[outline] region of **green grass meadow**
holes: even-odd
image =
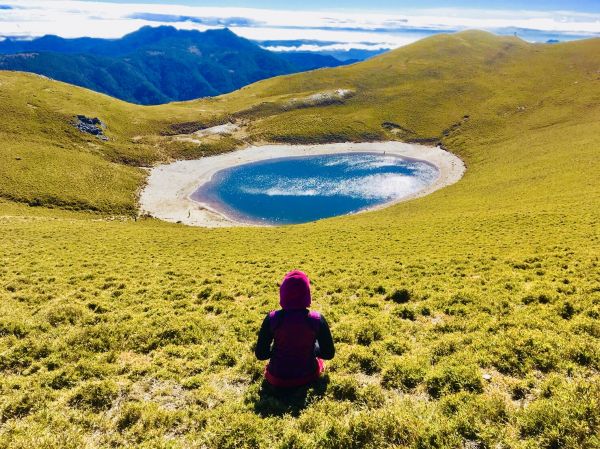
[[[495,448],[596,448],[600,446],[600,176],[600,39],[553,45],[535,45],[478,32],[433,37],[358,64],[265,80],[222,97],[151,107],[135,106],[81,89],[26,74],[0,71],[0,447],[13,448]],[[136,199],[149,165],[179,158],[196,158],[253,143],[270,142],[310,143],[390,139],[439,143],[466,161],[464,179],[431,195],[373,212],[287,227],[214,229],[194,228],[136,216]],[[254,360],[253,345],[264,314],[278,306],[278,281],[293,268],[306,270],[313,284],[313,307],[328,317],[338,352],[319,383],[286,399],[272,395],[262,384],[263,362]],[[241,133],[197,145],[177,139],[177,135],[233,120],[242,127]],[[69,122],[78,113],[99,117],[107,123],[108,143],[80,133]],[[352,96],[324,104],[308,104],[303,98],[342,88],[352,90]]]

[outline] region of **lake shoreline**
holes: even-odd
[[[432,184],[417,192],[393,201],[362,210],[358,213],[384,208],[405,201],[426,195],[458,181],[464,175],[465,167],[460,158],[440,148],[392,141],[386,142],[356,143],[344,143],[313,145],[270,145],[252,146],[244,149],[196,160],[184,160],[157,166],[150,171],[147,183],[140,196],[140,212],[165,221],[210,228],[240,226],[273,226],[270,225],[237,221],[221,211],[214,204],[195,202],[190,196],[202,185],[210,181],[215,173],[228,167],[270,159],[316,155],[350,153],[356,152],[385,154],[423,161],[435,166],[439,173],[438,177]]]

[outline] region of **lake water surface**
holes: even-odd
[[[202,186],[192,194],[191,199],[205,203],[235,220],[244,222],[276,225],[308,222],[323,218],[352,213],[397,200],[415,193],[433,183],[439,174],[437,168],[428,162],[391,155],[364,152],[358,153],[330,154],[272,159],[235,166],[217,172],[210,181]]]

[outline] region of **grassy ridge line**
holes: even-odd
[[[7,180],[1,196],[33,203],[66,205],[108,212],[134,211],[135,193],[144,175],[131,167],[177,158],[191,158],[231,149],[243,142],[228,136],[198,145],[161,135],[167,133],[188,132],[233,118],[243,125],[246,142],[273,141],[299,143],[390,139],[443,141],[468,161],[472,154],[469,148],[484,141],[492,143],[517,138],[525,132],[546,127],[594,120],[598,113],[598,39],[558,45],[532,45],[511,37],[500,37],[481,32],[465,32],[432,37],[356,65],[265,80],[228,95],[209,99],[144,108],[117,101],[105,96],[33,76],[3,72],[2,107],[14,113],[0,117],[0,129],[8,146],[1,154]],[[78,113],[99,117],[107,123],[110,142],[102,143],[77,131],[67,123]],[[350,89],[353,95],[329,105],[301,105],[315,93],[332,92],[338,89]],[[69,183],[61,182],[59,173],[47,174],[35,160],[37,153],[49,152],[47,164],[63,167]],[[89,172],[74,177],[74,167],[93,164],[108,182],[100,182],[98,190],[92,187],[97,181]],[[35,178],[46,182],[21,185],[9,176],[23,166]],[[114,170],[110,162],[127,166],[121,170]],[[385,121],[396,125],[390,130],[381,126]],[[84,156],[87,161],[73,162]],[[64,149],[47,151],[58,146]]]
[[[275,140],[298,141],[317,140],[319,134],[336,136],[341,140],[354,134],[367,133],[384,135],[381,125],[384,121],[394,122],[422,137],[441,137],[444,130],[456,123],[466,114],[470,116],[469,127],[476,127],[478,140],[487,134],[496,137],[516,137],[524,119],[529,126],[543,126],[563,120],[574,120],[570,115],[583,108],[597,113],[597,56],[598,40],[588,42],[571,55],[571,49],[548,47],[497,43],[490,48],[468,45],[458,36],[445,37],[452,44],[442,59],[438,53],[411,46],[353,68],[357,72],[351,75],[365,81],[348,83],[345,72],[327,71],[330,77],[327,81],[329,86],[355,87],[357,94],[344,105],[331,107],[330,111],[320,110],[297,111],[266,118],[264,126],[260,123],[254,127],[264,129],[265,135]],[[302,80],[318,88],[320,73]],[[460,68],[453,59],[453,48],[461,52]],[[405,61],[406,66],[385,63],[386,59]],[[580,61],[584,53],[590,56],[588,60]],[[432,46],[434,42],[423,42]]]

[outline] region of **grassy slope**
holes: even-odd
[[[285,228],[217,230],[194,229],[146,220],[108,221],[84,214],[1,202],[0,317],[1,421],[0,440],[4,446],[92,447],[125,444],[152,447],[372,447],[457,447],[479,441],[481,447],[597,447],[600,319],[598,140],[600,133],[600,56],[598,40],[550,46],[535,46],[479,33],[435,37],[358,65],[264,81],[222,98],[143,109],[54,83],[38,110],[49,110],[43,124],[60,123],[57,98],[73,98],[62,106],[65,115],[86,111],[114,123],[115,136],[149,135],[171,122],[221,120],[233,113],[249,121],[248,139],[311,141],[392,137],[380,124],[390,120],[413,132],[401,136],[407,139],[437,137],[466,114],[471,117],[442,140],[466,160],[469,171],[461,182],[429,196],[377,212]],[[314,279],[315,306],[329,317],[339,352],[330,366],[327,391],[310,390],[306,407],[285,403],[260,391],[261,363],[252,360],[251,347],[262,314],[276,305],[277,281],[286,270],[300,266]],[[342,87],[357,91],[343,104],[281,112],[281,105],[290,98]],[[84,149],[87,141],[74,133],[65,149],[108,170],[117,153],[131,151],[125,140],[97,153]],[[102,202],[127,205],[134,192],[136,169],[125,166],[115,182],[132,182],[114,194],[99,188]],[[51,141],[28,137],[14,149],[40,151]],[[1,108],[15,91],[3,88],[13,75],[2,75]],[[77,183],[64,191],[86,200],[89,196]],[[10,191],[26,191],[24,178],[18,177]],[[16,76],[25,98],[24,78],[37,86],[38,78]],[[167,150],[147,160],[170,157]],[[483,372],[493,375],[490,383],[481,379]]]
[[[230,137],[198,146],[161,135],[223,122],[232,118],[245,125],[246,141],[315,142],[396,138],[411,140],[440,138],[468,161],[471,147],[489,139],[511,139],[527,131],[596,120],[599,103],[597,40],[558,45],[529,45],[515,38],[499,38],[484,33],[468,32],[450,36],[437,36],[357,65],[266,80],[229,95],[200,101],[145,108],[116,101],[107,97],[30,75],[0,72],[3,85],[1,107],[7,112],[0,115],[0,131],[9,148],[0,154],[1,196],[37,204],[87,208],[109,213],[131,213],[135,207],[135,193],[142,181],[142,174],[133,167],[176,157],[190,158],[233,148],[242,142]],[[339,88],[352,89],[354,96],[338,104],[307,108],[289,107],[289,101],[306,98],[316,92],[331,91]],[[109,143],[83,135],[69,125],[74,114],[98,116],[108,124]],[[92,167],[106,179],[99,190],[96,177],[91,171],[78,173],[73,167]],[[13,175],[23,171],[33,180],[43,178],[44,182],[23,184]],[[405,129],[393,135],[380,125],[388,120]],[[58,171],[43,169],[40,160],[50,162],[48,166],[58,166]],[[465,114],[470,120],[452,131],[452,125],[459,123]],[[61,179],[65,172],[71,178],[66,189]],[[125,163],[125,167],[116,167],[110,162]]]
[[[137,166],[147,166],[157,161],[185,155],[186,147],[161,137],[162,133],[169,132],[169,121],[183,123],[204,117],[209,125],[213,115],[193,107],[183,108],[179,106],[144,107],[121,102],[110,97],[34,75],[14,72],[0,72],[0,138],[3,144],[0,154],[0,197],[36,205],[57,206],[75,209],[94,210],[106,213],[131,214],[135,212],[136,192],[143,183],[144,173]],[[100,118],[109,126],[105,132],[110,141],[103,142],[92,136],[79,132],[72,124],[77,114]],[[194,148],[190,156],[198,156],[214,148],[203,146]]]

